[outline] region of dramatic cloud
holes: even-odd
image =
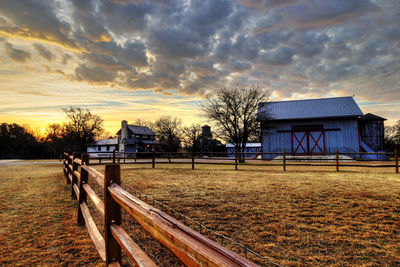
[[[42,45],[38,44],[34,44],[34,47],[41,56],[46,59],[50,61],[51,60],[53,59],[54,55]]]
[[[296,98],[353,95],[364,101],[371,100],[399,104],[400,50],[400,5],[397,0],[193,0],[142,1],[138,0],[89,0],[85,1],[5,0],[0,2],[0,35],[3,39],[4,54],[16,62],[26,63],[33,56],[48,73],[68,82],[105,86],[130,91],[142,90],[161,93],[166,95],[203,97],[213,93],[218,87],[241,85],[257,85],[265,87],[277,98]],[[31,65],[29,69],[38,73],[37,67]]]
[[[5,44],[5,51],[7,55],[8,56],[12,59],[18,62],[24,63],[25,62],[31,58],[31,56],[29,52],[19,49],[13,47],[13,45],[7,42]]]

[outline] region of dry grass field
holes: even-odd
[[[270,257],[279,264],[287,266],[400,266],[400,174],[394,174],[393,168],[344,168],[337,174],[334,167],[288,167],[288,172],[283,172],[281,166],[273,167],[240,166],[238,171],[234,171],[232,166],[196,165],[196,170],[191,170],[189,165],[178,165],[158,164],[154,170],[148,165],[123,165],[121,174],[123,183],[143,191],[180,212],[227,236],[248,246],[263,255]],[[11,166],[0,166],[0,224],[0,265],[100,265],[101,261],[85,229],[76,225],[76,202],[70,199],[70,189],[63,178],[61,164],[26,164]],[[252,257],[254,261],[266,265],[267,261],[260,261]],[[163,261],[164,256],[161,252],[158,262]],[[95,166],[103,172],[105,166]],[[168,261],[164,266],[173,266]],[[227,246],[239,252],[236,247]]]
[[[60,266],[73,265],[77,266],[88,265],[103,265],[84,227],[78,227],[76,223],[77,209],[75,202],[71,201],[70,187],[67,187],[63,177],[61,164],[37,164],[32,162],[32,164],[6,166],[0,165],[0,266],[35,266],[39,265],[54,266]]]
[[[288,167],[288,172],[283,172],[280,167],[250,167],[240,166],[240,171],[234,171],[232,166],[196,165],[196,170],[192,171],[189,165],[170,165],[164,164],[152,169],[150,165],[125,165],[122,170],[122,181],[152,196],[180,212],[227,236],[248,246],[263,255],[270,257],[279,264],[287,266],[400,266],[400,174],[395,174],[393,168],[342,168],[338,174],[333,167]],[[268,263],[252,257],[251,259],[260,263]]]

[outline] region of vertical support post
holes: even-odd
[[[121,225],[121,208],[115,200],[111,196],[108,190],[109,186],[114,183],[120,185],[120,164],[108,164],[105,166],[104,187],[104,206],[105,210],[104,223],[105,248],[106,252],[106,263],[107,265],[114,261],[120,261],[121,257],[121,248],[118,243],[112,235],[110,226],[112,224]]]
[[[87,195],[85,189],[84,191],[83,185],[87,183],[88,179],[88,172],[84,169],[82,167],[84,165],[89,165],[89,155],[85,153],[81,156],[81,169],[80,173],[81,177],[78,184],[79,190],[79,195],[78,216],[77,221],[78,219],[78,225],[84,225],[84,219],[81,211],[80,204],[82,203],[86,203],[87,199]]]
[[[70,152],[67,152],[66,157],[67,170],[66,174],[67,184],[70,184],[71,182],[69,179],[68,175],[70,172],[69,166],[71,161],[69,157],[71,154]]]
[[[168,160],[170,164],[171,162],[171,156],[169,151],[168,153]]]
[[[238,152],[236,147],[235,150],[235,170],[238,170]]]
[[[115,154],[116,150],[114,148],[113,153],[113,162],[115,165],[116,161],[116,157],[115,159],[116,156],[116,152]]]
[[[398,151],[396,148],[394,153],[395,161],[395,173],[399,173],[399,169],[398,158]]]
[[[336,171],[339,172],[339,153],[337,149],[336,152]]]
[[[124,151],[123,153],[123,163],[127,162],[126,161],[126,155]]]
[[[155,153],[153,150],[152,155],[152,168],[155,168]]]
[[[283,150],[283,171],[286,171],[286,150]]]
[[[192,170],[194,170],[195,166],[195,155],[193,147],[192,149]]]
[[[78,199],[79,196],[76,196],[75,194],[74,187],[73,189],[74,184],[77,184],[77,178],[75,174],[75,171],[78,171],[78,163],[74,162],[75,159],[81,157],[81,153],[75,152],[74,154],[73,152],[72,167],[73,165],[72,174],[71,192],[71,198],[74,199]]]

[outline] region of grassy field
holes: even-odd
[[[261,254],[270,257],[278,263],[287,266],[400,266],[400,174],[395,175],[392,168],[379,169],[369,168],[345,168],[337,174],[334,167],[290,167],[287,172],[282,172],[281,167],[251,167],[251,169],[241,166],[239,171],[233,171],[231,166],[204,165],[192,171],[189,165],[158,165],[155,170],[148,166],[134,166],[130,165],[122,167],[123,182],[152,196],[180,212],[252,248]]]
[[[103,265],[85,229],[76,225],[77,205],[71,200],[70,187],[67,187],[63,177],[61,164],[24,164],[9,166],[0,165],[0,266],[30,266],[41,265],[54,266],[77,265]]]
[[[145,192],[180,212],[199,221],[205,225],[250,247],[261,254],[270,257],[278,263],[287,266],[400,266],[400,176],[391,169],[344,168],[337,174],[334,167],[288,167],[288,172],[282,172],[281,167],[240,167],[240,171],[233,171],[233,166],[197,165],[193,172],[188,165],[163,165],[151,170],[151,165],[122,165],[122,182]],[[70,187],[66,186],[60,165],[50,164],[27,164],[10,166],[0,166],[0,224],[0,265],[100,265],[101,261],[85,229],[76,225],[76,202],[70,199]],[[95,166],[100,170],[104,171],[104,166]],[[160,254],[158,263],[165,257]]]

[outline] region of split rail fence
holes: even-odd
[[[236,171],[241,166],[277,166],[281,165],[285,172],[289,166],[330,167],[334,167],[338,173],[341,167],[356,167],[379,168],[393,168],[395,173],[399,173],[399,168],[398,151],[390,152],[377,152],[373,153],[367,152],[339,152],[337,149],[335,153],[325,153],[324,156],[331,156],[331,158],[305,157],[306,158],[294,157],[285,151],[281,152],[215,152],[211,153],[189,152],[118,152],[115,150],[112,152],[89,152],[91,159],[91,165],[98,165],[111,163],[128,164],[151,164],[153,169],[158,164],[191,164],[192,169],[195,169],[195,165],[205,164],[226,165],[233,165]],[[279,157],[279,159],[267,160],[261,159],[265,155]],[[245,157],[247,163],[242,163],[240,159]]]
[[[63,170],[67,184],[71,184],[71,197],[78,201],[78,225],[85,225],[94,244],[103,261],[109,266],[119,266],[121,261],[121,253],[123,249],[136,266],[156,266],[152,259],[137,245],[121,225],[121,209],[125,210],[142,228],[174,254],[187,266],[259,266],[254,263],[205,237],[162,211],[144,202],[132,195],[121,187],[120,164],[105,164],[105,175],[89,166],[89,154],[73,153],[64,153],[64,163]],[[90,200],[103,220],[104,226],[104,236],[100,233],[86,204]],[[104,199],[102,200],[88,184],[88,179],[92,179],[104,189]]]

